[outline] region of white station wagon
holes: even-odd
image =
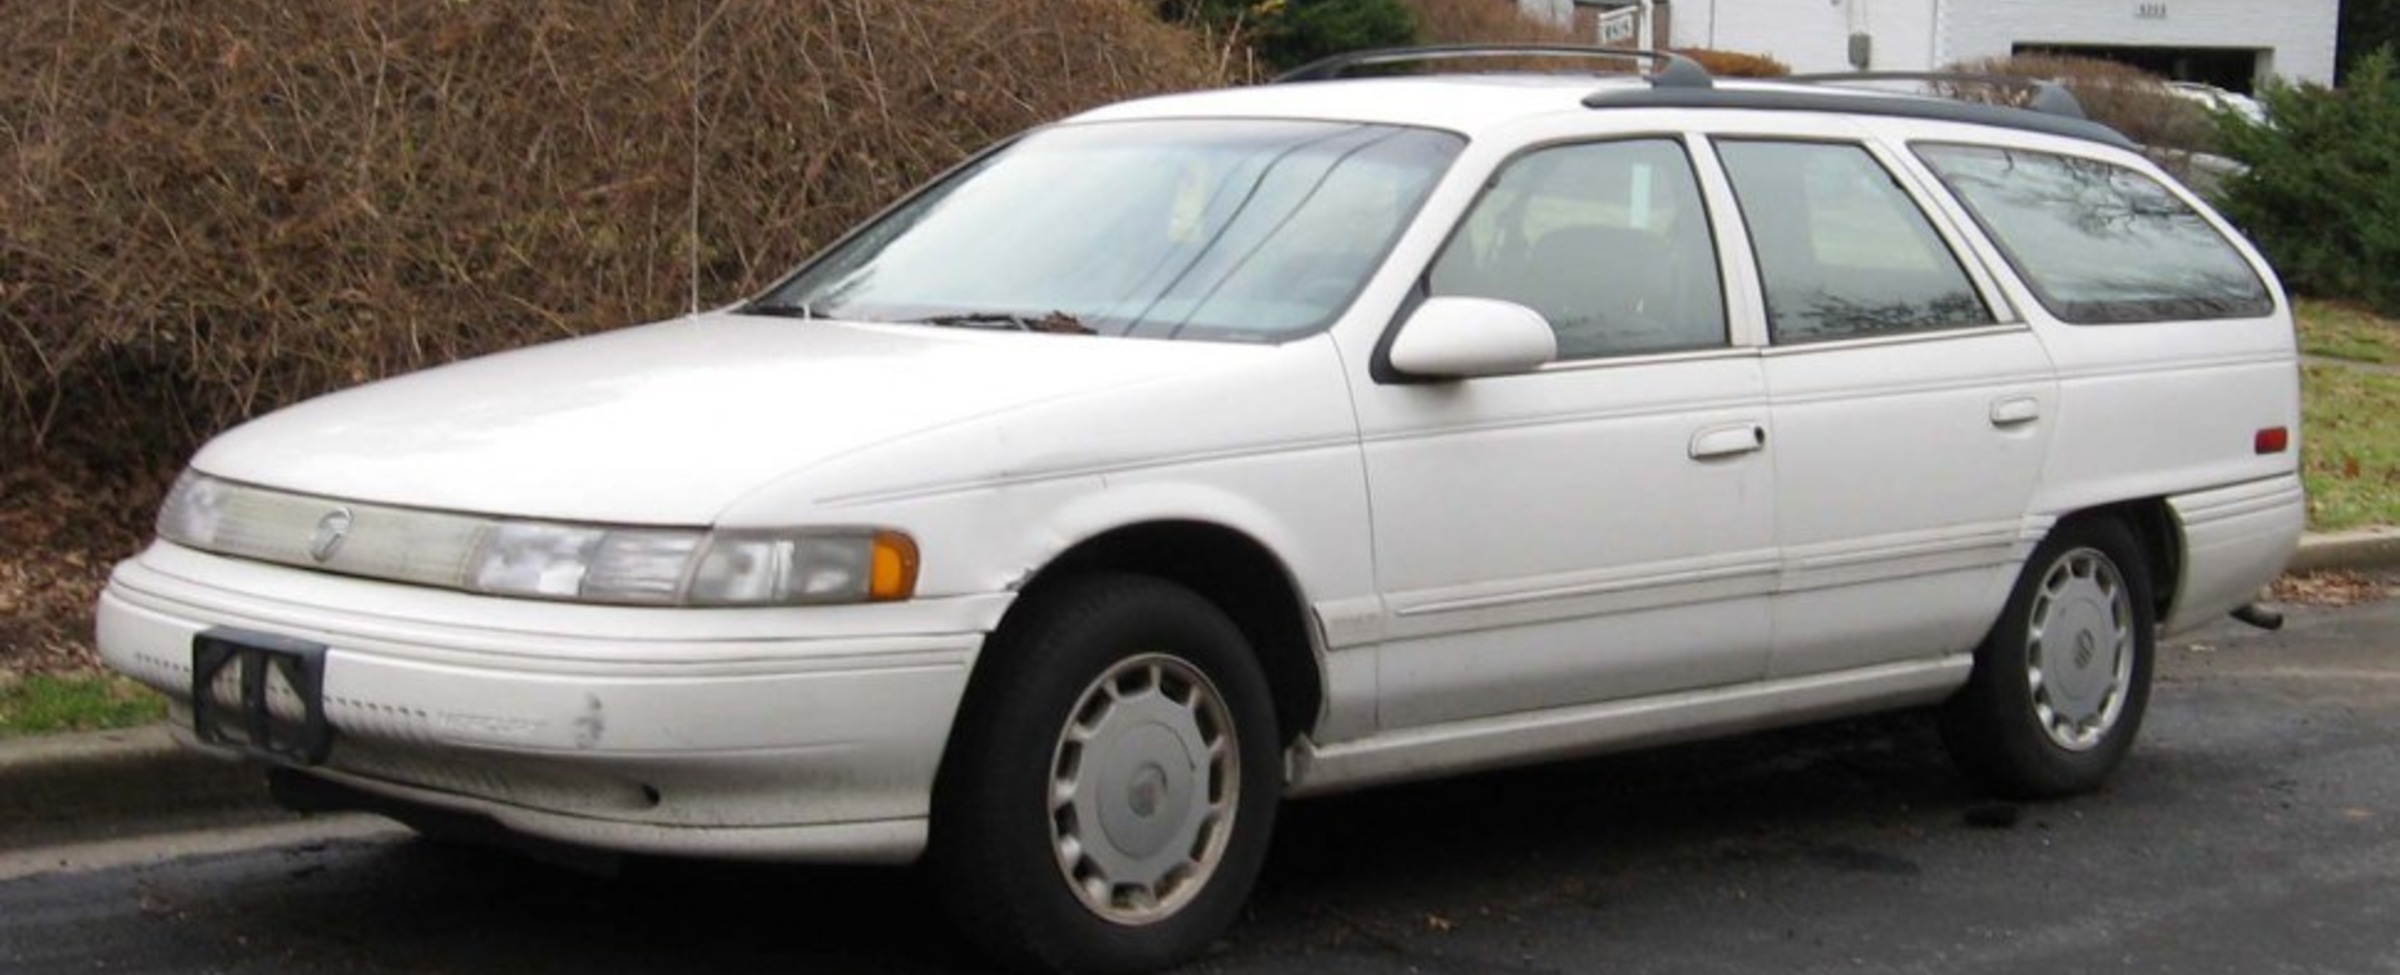
[[[1065,971],[1134,971],[1187,959],[1230,925],[1260,868],[1281,799],[1879,710],[1934,705],[1961,768],[1997,793],[2039,797],[2095,789],[2127,753],[2144,713],[2156,638],[2242,608],[2281,569],[2303,525],[2294,327],[2273,272],[2219,216],[2051,88],[2023,110],[1813,81],[1724,82],[1673,56],[1655,75],[1471,74],[1330,78],[1358,65],[1492,53],[1441,49],[1348,56],[1276,84],[1116,104],[1029,132],[978,156],[863,226],[755,300],[716,312],[459,363],[321,398],[244,425],[205,446],[161,510],[156,544],[118,568],[98,610],[108,663],[169,695],[197,747],[260,758],[288,804],[378,810],[429,830],[464,823],[587,850],[797,861],[926,862],[964,932],[1010,965]]]

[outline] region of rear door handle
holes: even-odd
[[[1704,429],[1695,433],[1690,442],[1689,452],[1691,459],[1704,460],[1728,457],[1762,450],[1766,441],[1766,432],[1763,425],[1753,422]]]
[[[2029,396],[2013,396],[1995,400],[1991,405],[1989,413],[1990,422],[1996,427],[2006,428],[2031,423],[2039,418],[2041,410],[2039,400]]]

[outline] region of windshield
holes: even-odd
[[[1181,120],[1067,126],[1037,132],[963,169],[841,244],[750,307],[752,311],[845,319],[1240,341],[1281,341],[1325,326],[1353,299],[1464,141],[1454,135],[1397,127],[1300,121]]]

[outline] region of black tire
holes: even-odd
[[[1102,975],[1161,969],[1197,955],[1234,922],[1263,863],[1278,803],[1280,750],[1270,692],[1261,668],[1238,627],[1217,607],[1187,589],[1143,575],[1106,575],[1072,579],[1028,596],[987,649],[953,735],[934,802],[930,862],[947,906],[961,932],[996,959],[1018,970]],[[1096,877],[1134,877],[1105,896],[1092,892]],[[1089,852],[1076,859],[1063,854],[1062,835]],[[1147,879],[1159,863],[1175,863],[1165,879]],[[1218,745],[1215,755],[1203,757],[1191,749]],[[1068,740],[1070,723],[1089,743]]]
[[[1997,623],[1977,651],[1970,681],[1942,708],[1940,726],[1946,745],[1960,769],[1980,785],[2005,797],[2031,799],[2085,793],[2099,788],[2124,758],[2139,730],[2149,695],[2156,639],[2156,610],[2143,551],[2129,529],[2111,518],[2064,522],[2030,556]],[[2061,633],[2036,635],[2036,627],[2044,621]],[[2122,633],[2123,643],[2110,647],[2110,633]]]

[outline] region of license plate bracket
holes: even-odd
[[[326,647],[309,641],[219,626],[195,635],[192,646],[192,713],[195,734],[201,743],[232,748],[279,765],[302,767],[322,764],[330,753],[335,733],[325,715],[323,688]],[[278,716],[271,707],[273,677],[299,701],[301,714],[296,718]],[[218,700],[214,687],[228,670],[237,675],[238,702],[230,706]]]

